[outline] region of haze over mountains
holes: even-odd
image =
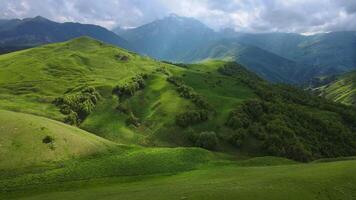
[[[49,43],[61,42],[85,35],[124,48],[129,48],[129,44],[123,39],[112,32],[102,27],[96,25],[73,23],[60,23],[54,22],[40,16],[33,18],[28,18],[21,20],[17,19],[9,20],[0,20],[0,52],[7,52],[19,49],[27,48]]]
[[[42,44],[63,41],[84,35],[158,59],[174,62],[192,63],[207,59],[220,59],[237,61],[264,78],[271,81],[298,84],[304,84],[315,77],[342,73],[356,69],[356,32],[349,31],[318,34],[308,36],[290,33],[261,33],[257,34],[236,32],[230,28],[217,32],[195,19],[171,15],[165,18],[157,20],[139,27],[128,29],[117,28],[113,30],[116,34],[104,28],[94,25],[87,25],[76,23],[58,23],[50,21],[42,17],[31,18],[22,20],[0,20],[0,51],[5,52],[35,46]]]

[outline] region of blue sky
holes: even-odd
[[[356,30],[356,0],[0,0],[0,18],[20,18],[33,17],[39,15],[46,17],[52,20],[63,22],[68,21],[97,24],[108,28],[112,28],[116,26],[129,27],[135,27],[166,16],[173,13],[183,16],[196,18],[212,28],[217,29],[230,27],[238,31],[251,32],[286,32],[309,33],[348,30]]]

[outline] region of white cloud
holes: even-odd
[[[352,0],[243,0],[99,0],[0,0],[0,18],[18,18],[31,17],[39,15],[58,21],[75,21],[83,23],[92,23],[111,28],[118,25],[125,27],[135,27],[162,17],[166,16],[170,13],[175,13],[182,16],[193,17],[198,19],[215,29],[228,27],[233,28],[239,31],[254,32],[269,32],[273,31],[306,33],[317,32],[323,32],[343,30],[356,30],[356,1]]]

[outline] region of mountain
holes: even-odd
[[[334,32],[311,35],[310,36],[290,33],[265,33],[257,34],[239,33],[230,31],[227,33],[221,33],[228,37],[234,38],[245,44],[252,45],[271,52],[294,61],[318,67],[318,69],[315,73],[315,76],[322,75],[327,75],[345,72],[355,69],[356,63],[356,32],[352,31]]]
[[[356,105],[356,71],[352,71],[354,72],[349,72],[342,75],[330,77],[327,77],[318,81],[314,86],[312,90],[318,94],[331,100],[349,105]]]
[[[4,53],[5,52],[36,46],[43,44],[66,41],[80,36],[89,36],[108,43],[124,48],[130,48],[129,43],[112,32],[102,27],[94,25],[74,23],[60,23],[54,22],[39,16],[34,18],[28,18],[21,20],[16,19],[12,20],[2,20],[0,23],[0,51]]]
[[[297,84],[305,81],[311,79],[310,71],[314,68],[306,64],[298,63],[257,47],[243,44],[235,39],[223,39],[203,45],[189,53],[190,54],[182,59],[186,62],[196,62],[207,59],[219,59],[235,61],[242,64],[252,71],[256,73],[265,79],[274,82],[292,83]]]
[[[181,17],[173,14],[165,18],[144,25],[136,28],[130,29],[120,35],[132,44],[138,52],[158,59],[173,61],[181,61],[182,57],[186,56],[188,52],[203,44],[213,40],[216,36],[214,31],[203,24],[199,21],[192,18]]]

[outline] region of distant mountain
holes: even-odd
[[[356,71],[354,71],[339,76],[335,76],[329,77],[322,79],[319,80],[319,84],[314,82],[314,86],[313,90],[320,95],[337,102],[343,103],[349,105],[356,105]]]
[[[182,60],[186,62],[194,62],[206,59],[219,59],[236,61],[246,66],[249,70],[253,71],[265,79],[275,82],[296,83],[303,82],[311,78],[311,74],[313,67],[308,65],[296,62],[277,55],[257,47],[243,44],[233,39],[222,39],[224,40],[215,41],[199,47],[191,52]]]
[[[0,51],[4,52],[36,46],[48,43],[60,42],[81,36],[89,36],[102,41],[124,48],[130,48],[129,43],[112,32],[102,27],[94,25],[74,23],[66,22],[68,23],[60,23],[54,22],[39,16],[34,18],[29,18],[21,20],[17,19],[9,20],[0,20]]]
[[[155,58],[173,61],[181,61],[181,58],[187,56],[187,53],[199,46],[217,38],[217,34],[211,29],[199,21],[192,18],[181,17],[176,15],[170,15],[170,16],[136,28],[127,30],[120,35],[121,36],[132,44],[138,52]]]
[[[294,61],[295,61],[319,67],[317,71],[315,71],[315,75],[325,75],[344,72],[356,69],[356,32],[350,31],[325,33],[307,36],[290,33],[274,33],[254,34],[232,33],[230,30],[228,33],[224,32],[220,33],[226,37],[233,38],[245,44],[253,45]]]

